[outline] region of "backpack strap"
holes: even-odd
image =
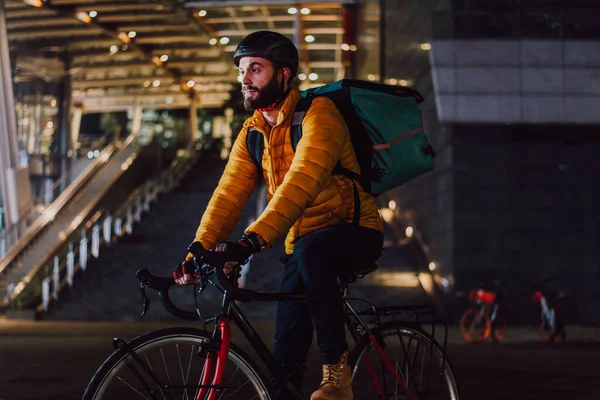
[[[249,152],[253,159],[257,168],[258,173],[262,176],[262,158],[264,150],[264,139],[263,134],[258,131],[254,129],[249,129],[247,133],[246,140],[246,144]]]
[[[302,136],[302,121],[312,102],[315,96],[311,95],[307,95],[306,97],[301,97],[295,108],[290,130],[292,147],[295,154],[297,145]],[[331,174],[343,175],[352,180],[354,196],[354,207],[353,224],[357,226],[359,225],[361,211],[360,208],[360,201],[359,192],[355,182],[357,180],[360,182],[362,178],[361,175],[342,167],[338,161]]]

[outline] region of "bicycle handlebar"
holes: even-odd
[[[226,262],[232,261],[230,256],[225,253],[223,253],[207,250],[198,242],[194,242],[188,247],[188,251],[195,256],[198,265],[206,263],[214,267],[218,282],[232,299],[244,302],[250,302],[256,299],[257,295],[257,292],[253,290],[240,288],[233,283],[223,271],[223,268]],[[202,261],[201,263],[197,261]]]
[[[159,277],[155,276],[146,269],[141,269],[136,272],[136,275],[140,280],[142,295],[144,300],[142,316],[144,316],[148,309],[149,305],[149,300],[145,293],[145,288],[151,288],[156,290],[159,294],[164,308],[172,314],[182,319],[195,321],[199,319],[199,315],[197,313],[183,310],[173,304],[168,295],[168,291],[170,287],[176,284],[173,277]]]
[[[236,280],[225,274],[223,268],[226,262],[232,261],[229,254],[204,249],[198,241],[189,246],[188,251],[194,255],[196,265],[200,266],[198,271],[201,288],[201,292],[209,276],[214,272],[220,285],[230,299],[244,302],[259,301],[282,301],[286,300],[297,301],[305,301],[307,297],[303,294],[257,291],[239,288],[236,284]],[[156,277],[146,269],[140,269],[135,273],[139,280],[144,302],[142,316],[147,312],[149,305],[149,300],[145,293],[146,288],[155,289],[159,294],[166,310],[177,317],[188,320],[199,320],[199,314],[183,310],[174,305],[170,299],[168,293],[169,288],[176,284],[173,277]]]

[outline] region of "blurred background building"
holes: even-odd
[[[232,53],[241,37],[258,29],[271,29],[287,35],[298,45],[302,61],[297,82],[302,89],[348,77],[415,88],[426,98],[421,105],[426,133],[437,154],[436,170],[378,198],[385,223],[402,233],[393,239],[411,243],[415,272],[451,317],[464,309],[466,291],[483,283],[508,292],[529,293],[531,284],[546,284],[567,294],[571,319],[586,323],[599,323],[597,293],[600,288],[598,163],[600,112],[600,4],[594,0],[319,0],[305,2],[266,0],[213,1],[139,0],[113,1],[83,0],[0,0],[0,48],[1,52],[0,141],[2,219],[0,288],[6,309],[43,309],[44,290],[50,299],[83,262],[67,260],[84,238],[93,243],[93,227],[121,219],[124,226],[157,190],[147,180],[180,179],[200,152],[215,151],[224,159],[245,117]],[[75,214],[64,211],[75,208],[68,199],[80,199],[81,207]],[[56,239],[42,240],[50,231]]]

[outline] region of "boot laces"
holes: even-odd
[[[342,378],[343,364],[337,365],[324,365],[324,371],[322,385],[327,383],[331,383],[337,386],[339,386]]]

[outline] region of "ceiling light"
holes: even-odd
[[[125,43],[129,43],[131,40],[127,34],[123,32],[120,32],[118,35],[119,39],[120,39]]]
[[[121,50],[124,51],[126,51],[128,49],[128,45],[124,44],[121,46]]]
[[[223,37],[220,39],[220,43],[224,45],[228,43],[229,43],[229,38],[227,37]]]
[[[128,34],[129,37],[131,38],[135,38],[137,33],[134,31],[130,31]]]
[[[207,15],[207,11],[205,10],[200,10],[198,13],[199,16],[202,17],[206,16]]]
[[[31,6],[38,7],[38,8],[43,6],[43,4],[42,0],[23,0],[24,2],[25,3]]]
[[[215,45],[217,43],[217,39],[216,38],[212,38],[209,40],[209,44],[211,45]]]
[[[152,84],[155,88],[156,87],[160,86],[160,80],[154,80]]]
[[[160,61],[165,62],[169,59],[168,55],[164,54],[165,55],[161,55],[160,60]]]
[[[89,15],[91,18],[95,18],[97,15],[98,14],[97,11],[91,11],[90,10]]]
[[[376,78],[374,74],[369,74],[368,73],[367,78],[369,81],[374,81]]]
[[[196,83],[194,80],[190,80],[187,82],[187,86],[190,88],[194,87]]]
[[[143,86],[147,88],[148,87],[150,86],[151,82],[149,81],[145,81],[143,85]]]
[[[397,79],[393,78],[391,78],[388,80],[389,84],[394,85],[396,85],[398,83]]]
[[[76,13],[76,18],[81,21],[85,23],[87,23],[91,22],[91,17],[85,12],[81,11],[81,12]]]
[[[293,15],[297,13],[298,11],[295,7],[291,7],[288,9],[288,13]]]
[[[305,75],[307,74],[302,73],[298,74],[298,78],[303,81],[306,80],[307,76]]]
[[[424,50],[430,50],[431,48],[431,44],[429,43],[422,43],[420,46],[421,49]]]
[[[350,51],[355,51],[357,50],[357,46],[355,45],[350,45],[349,47]]]
[[[116,53],[118,50],[118,46],[114,45],[113,44],[110,48],[110,52],[112,53]]]
[[[308,36],[305,36],[305,41],[309,43],[315,42],[313,41],[315,40],[314,36],[310,35],[306,35]]]
[[[309,14],[311,12],[309,8],[303,7],[305,8],[302,8],[300,12],[305,15]]]
[[[346,43],[344,43],[341,45],[341,49],[345,51],[349,51],[350,50],[350,46]]]
[[[313,72],[308,75],[308,78],[312,81],[314,81],[318,79],[318,74]]]
[[[400,79],[398,82],[399,85],[404,86],[408,85],[408,81],[403,79]]]

